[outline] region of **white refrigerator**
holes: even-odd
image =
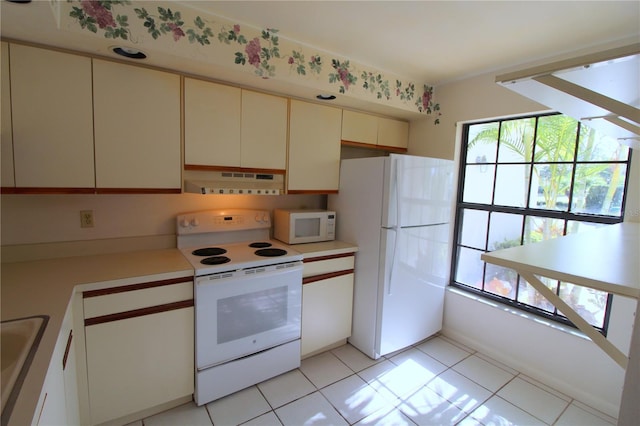
[[[454,185],[453,161],[431,158],[392,154],[387,157],[347,159],[341,161],[339,194],[328,196],[328,209],[336,211],[336,237],[341,240],[357,244],[358,252],[356,256],[352,332],[349,342],[371,358],[375,359],[418,342],[438,332],[442,326],[444,293],[450,274],[452,208]]]

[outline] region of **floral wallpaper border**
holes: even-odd
[[[221,60],[252,70],[255,75],[262,78],[284,78],[284,72],[299,78],[313,79],[328,84],[340,94],[354,94],[357,90],[361,95],[380,102],[389,101],[400,102],[408,109],[434,116],[434,123],[439,124],[440,104],[433,102],[433,87],[426,84],[417,85],[413,82],[403,81],[400,77],[392,78],[379,72],[361,67],[344,58],[336,58],[321,52],[308,53],[309,48],[282,48],[278,29],[266,28],[260,31],[253,28],[243,28],[239,24],[226,22],[222,19],[214,21],[213,17],[196,15],[189,9],[181,11],[177,9],[178,3],[142,2],[127,0],[66,0],[70,28],[90,32],[108,39],[120,39],[135,44],[157,42],[184,43],[210,49],[218,55],[226,48],[232,56]]]

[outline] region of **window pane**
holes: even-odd
[[[498,159],[499,162],[531,162],[535,121],[535,118],[527,118],[525,119],[508,120],[503,122],[500,131],[500,141]]]
[[[613,163],[615,164],[593,163],[595,164],[580,164],[576,166],[576,182],[572,204],[572,211],[575,213],[583,213],[614,216],[621,216],[621,207],[626,175],[626,164]]]
[[[602,328],[604,324],[604,318],[607,301],[607,293],[584,287],[568,283],[562,282],[560,288],[560,297],[584,319],[592,325]],[[564,316],[561,312],[558,313]]]
[[[578,149],[577,161],[627,161],[629,153],[629,147],[622,145],[612,137],[600,134],[596,131],[586,126],[581,126]]]
[[[460,235],[460,244],[466,246],[472,247],[483,250],[485,249],[488,224],[488,212],[484,211],[468,209],[464,209],[462,220],[462,231]]]
[[[538,242],[553,239],[564,235],[564,220],[560,219],[547,218],[543,217],[527,216],[525,223],[525,233],[524,238],[525,244]]]
[[[497,147],[499,122],[493,122],[491,123],[487,123],[472,125],[469,126],[467,157],[467,163],[495,163]]]
[[[529,175],[530,165],[498,165],[496,179],[496,183],[494,204],[503,206],[522,207],[526,206],[526,195],[529,189]]]
[[[607,225],[595,223],[575,221],[568,221],[567,224],[566,234],[572,234],[581,232],[590,231],[598,228],[602,226],[607,226]]]
[[[577,121],[570,117],[562,115],[554,115],[539,118],[536,138],[535,161],[540,162],[552,162],[573,161],[575,152],[575,147],[577,135]]]
[[[488,248],[491,251],[513,247],[521,245],[522,225],[523,218],[521,215],[492,212],[490,218],[490,222]]]
[[[465,172],[465,177],[463,197],[463,202],[470,203],[491,204],[493,191],[494,165],[467,165]]]
[[[554,312],[555,310],[554,306],[532,286],[527,281],[520,277],[520,281],[518,295],[518,301],[543,310],[549,312]],[[542,277],[540,279],[543,283],[546,286],[556,293],[557,281]]]
[[[480,258],[480,256],[484,251],[480,251],[461,247],[458,250],[455,280],[460,283],[479,289],[482,289],[482,283],[484,263]]]
[[[484,290],[491,293],[508,298],[513,299],[515,298],[518,278],[518,274],[512,269],[506,268],[491,264],[487,264],[485,279],[485,285]]]
[[[529,207],[549,210],[564,211],[568,211],[569,194],[571,189],[573,166],[570,164],[551,164],[547,165],[536,165],[534,169],[534,175],[537,175],[533,180],[537,187],[532,186]]]

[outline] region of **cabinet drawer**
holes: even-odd
[[[148,283],[103,290],[83,292],[84,315],[85,319],[97,317],[174,303],[193,299],[193,278],[182,278],[182,279]]]
[[[350,253],[346,255],[329,256],[318,258],[310,258],[304,260],[303,277],[307,277],[341,271],[354,269],[354,255]]]

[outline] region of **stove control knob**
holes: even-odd
[[[264,215],[263,213],[262,220],[264,224],[265,222],[265,224],[269,222],[269,215],[265,213]]]
[[[184,228],[188,227],[189,225],[189,221],[185,218],[183,218],[180,222],[180,226]]]
[[[193,218],[192,220],[191,218],[190,225],[194,227],[200,226],[199,225],[199,220],[195,218]]]

